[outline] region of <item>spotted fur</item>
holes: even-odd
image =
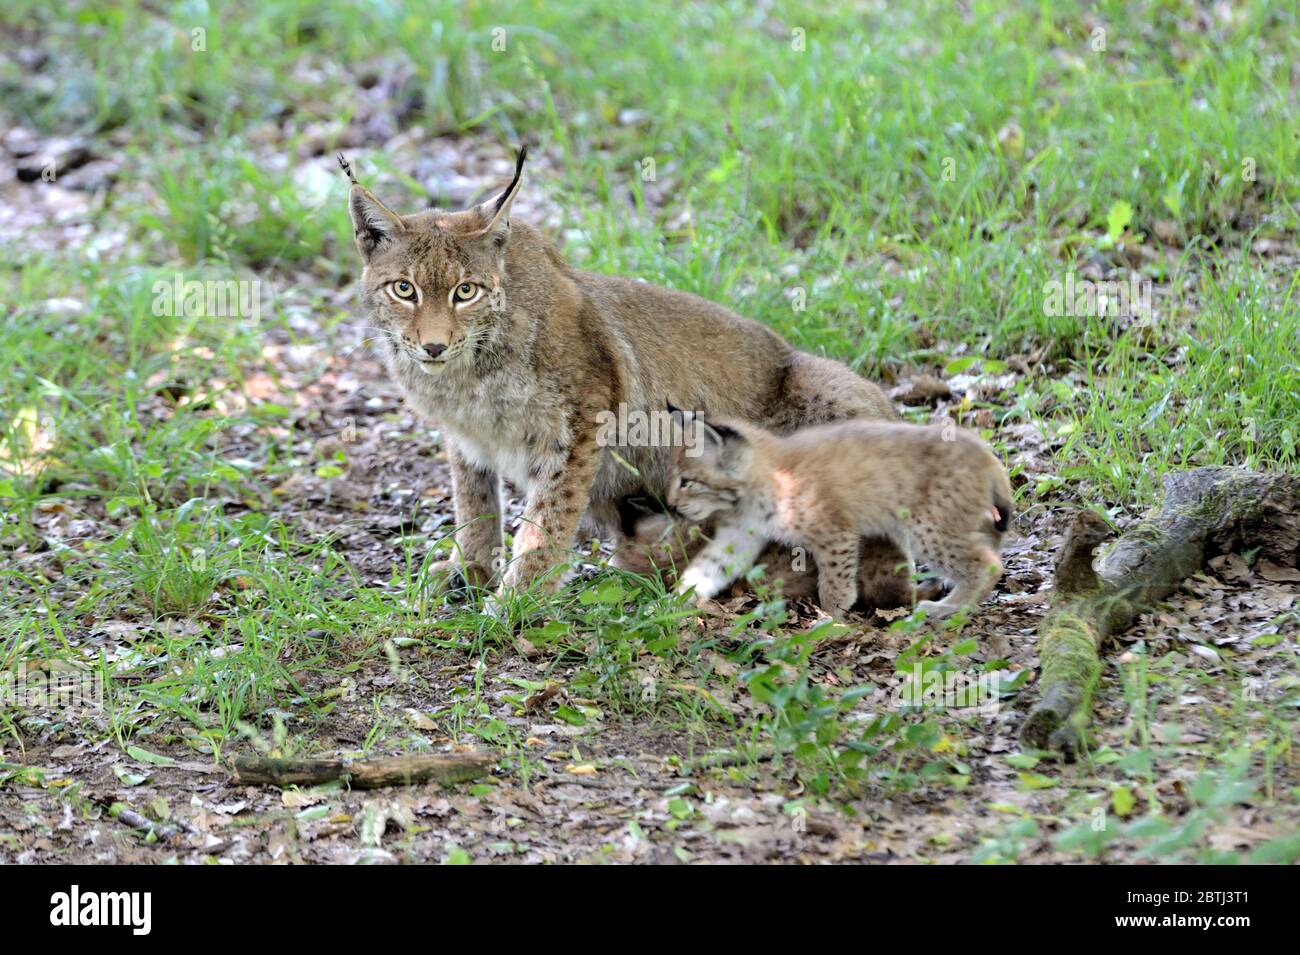
[[[893,422],[849,422],[806,428],[783,438],[746,422],[730,421],[722,428],[705,428],[704,452],[695,458],[674,452],[674,476],[667,503],[693,521],[716,520],[716,531],[679,578],[678,590],[708,599],[749,567],[771,541],[810,548],[818,567],[818,603],[838,618],[858,599],[860,539],[882,537],[894,543],[905,556],[909,571],[917,558],[954,586],[947,598],[917,604],[931,617],[941,617],[985,600],[1001,573],[1000,544],[1011,515],[1011,491],[1005,471],[987,446],[974,435],[945,425],[925,426]]]

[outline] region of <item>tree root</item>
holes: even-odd
[[[1106,536],[1105,523],[1092,511],[1081,511],[1069,529],[1057,568],[1052,607],[1039,628],[1040,698],[1028,715],[1019,733],[1023,746],[1054,750],[1071,760],[1079,753],[1088,726],[1092,692],[1100,673],[1099,649],[1106,639],[1129,628],[1139,615],[1150,610],[1218,553],[1259,547],[1260,555],[1285,566],[1300,566],[1300,475],[1269,475],[1237,468],[1207,467],[1165,475],[1163,503],[1127,532],[1096,562],[1092,553]]]

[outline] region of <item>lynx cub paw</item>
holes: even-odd
[[[438,589],[453,593],[463,593],[472,587],[479,588],[487,586],[491,578],[491,572],[476,563],[463,563],[454,559],[432,562],[428,568],[428,577]]]
[[[917,603],[915,609],[924,611],[927,619],[936,620],[945,619],[961,609],[958,605],[947,603],[943,601],[924,600]]]
[[[681,595],[687,595],[693,591],[698,606],[701,600],[709,600],[715,597],[722,587],[706,572],[694,567],[688,567],[681,576],[676,588],[676,592]]]

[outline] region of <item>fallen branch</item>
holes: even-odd
[[[715,750],[689,761],[682,761],[680,771],[682,775],[689,775],[698,772],[714,769],[719,769],[737,766],[747,766],[776,759],[776,750],[766,748],[752,751],[741,749]]]
[[[1163,504],[1126,532],[1096,563],[1092,553],[1106,536],[1106,525],[1093,511],[1080,512],[1068,533],[1057,569],[1051,609],[1037,631],[1041,665],[1040,698],[1027,717],[1020,734],[1023,745],[1059,751],[1069,760],[1077,754],[1089,719],[1091,693],[1100,672],[1099,649],[1107,638],[1123,631],[1217,554],[1258,547],[1260,556],[1286,566],[1295,566],[1300,558],[1300,475],[1271,475],[1235,468],[1209,467],[1165,475]]]
[[[424,754],[368,759],[302,759],[240,756],[234,760],[235,784],[288,786],[293,785],[317,785],[340,780],[355,789],[369,789],[400,785],[410,785],[433,781],[448,785],[472,780],[487,774],[499,758],[494,752],[484,751],[433,755]]]

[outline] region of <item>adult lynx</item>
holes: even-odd
[[[781,433],[808,424],[856,417],[893,418],[893,409],[881,391],[837,362],[795,351],[772,330],[699,297],[624,278],[580,271],[567,265],[555,247],[534,228],[511,217],[526,153],[521,148],[513,180],[500,196],[465,211],[396,214],[355,180],[345,160],[339,159],[352,184],[348,203],[362,261],[361,296],[373,324],[385,331],[380,343],[388,368],[417,410],[440,427],[447,441],[457,525],[455,557],[434,570],[460,571],[469,582],[487,584],[502,537],[499,481],[504,478],[526,495],[526,507],[501,587],[517,589],[541,580],[548,589],[558,582],[552,568],[566,562],[583,512],[615,536],[619,535],[617,502],[626,495],[647,494],[663,499],[670,465],[668,446],[601,447],[601,413],[657,410],[667,403],[761,423]]]

